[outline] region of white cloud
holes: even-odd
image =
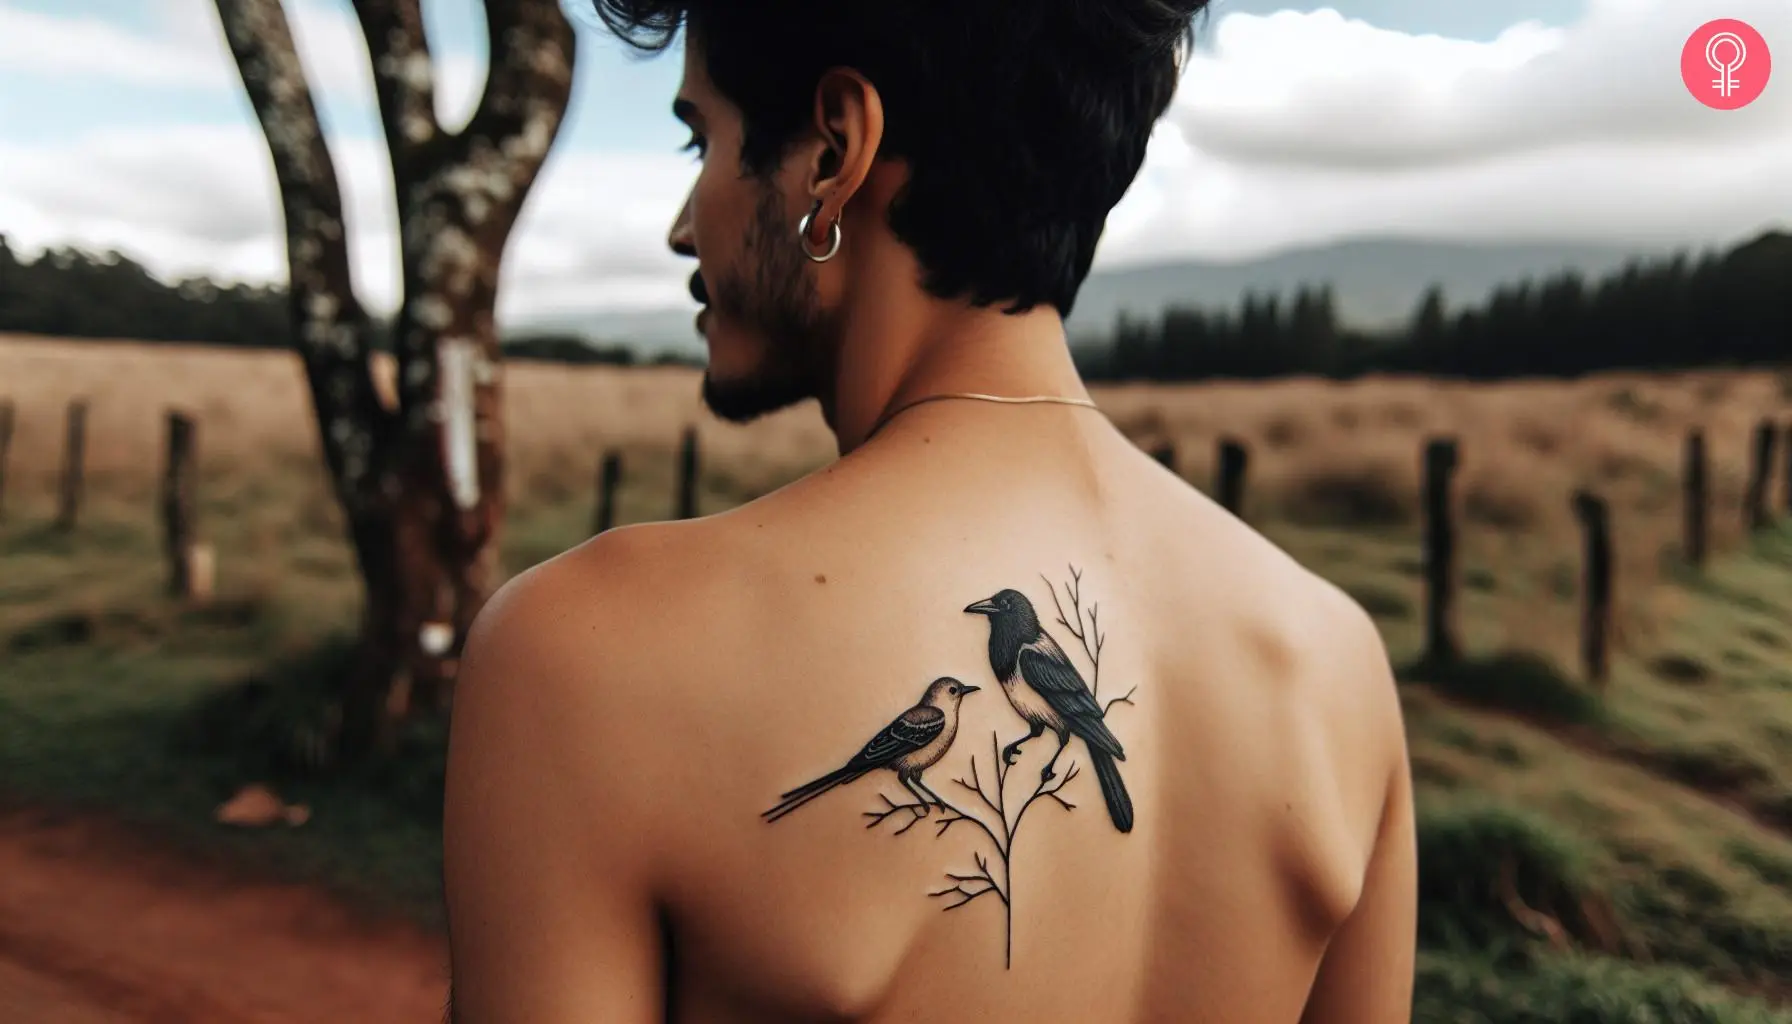
[[[1782,90],[1725,117],[1696,103],[1679,80],[1680,48],[1694,29],[1719,13],[1708,0],[1594,0],[1583,20],[1563,30],[1522,23],[1486,43],[1387,32],[1330,11],[1230,17],[1219,24],[1212,51],[1193,59],[1170,118],[1213,155],[1235,160],[1373,168],[1457,162],[1562,142],[1613,140],[1745,141],[1766,131],[1792,127],[1792,107]],[[1771,38],[1792,38],[1792,7],[1778,0],[1738,0],[1721,13],[1747,20]]]
[[[1695,27],[1717,16],[1741,17],[1772,39],[1792,39],[1792,8],[1779,0],[1739,0],[1720,11],[1708,0],[1593,0],[1584,19],[1564,29],[1519,24],[1488,43],[1389,32],[1329,11],[1231,16],[1219,22],[1210,47],[1195,55],[1139,180],[1111,218],[1100,261],[1109,265],[1176,256],[1244,258],[1280,248],[1367,234],[1469,239],[1564,239],[1651,246],[1717,242],[1788,219],[1792,210],[1792,93],[1781,82],[1744,110],[1720,113],[1696,103],[1679,79],[1680,49]]]
[[[1714,16],[1740,16],[1774,39],[1792,39],[1792,7],[1781,0],[1740,0],[1719,12],[1706,0],[1593,0],[1583,20],[1558,30],[1524,23],[1485,43],[1390,32],[1328,12],[1225,16],[1194,61],[1139,180],[1111,218],[1097,266],[1179,257],[1237,258],[1357,236],[1590,241],[1660,247],[1721,242],[1787,219],[1792,199],[1792,83],[1775,82],[1757,104],[1735,113],[1707,110],[1688,96],[1679,79],[1679,48],[1695,26]],[[284,274],[277,204],[263,143],[253,125],[93,133],[68,142],[0,145],[0,228],[28,246],[63,243],[120,248],[165,274],[210,273],[229,279],[272,279]],[[665,230],[695,172],[687,157],[562,150],[553,154],[506,252],[500,316],[537,318],[593,310],[683,305],[690,264],[665,250]],[[390,309],[397,282],[390,178],[382,146],[366,135],[333,143],[348,200],[359,284],[370,307]],[[371,93],[364,46],[341,0],[295,3],[295,32],[333,128],[367,116]],[[195,67],[163,84],[236,83],[206,0],[159,0],[172,45]],[[482,61],[450,53],[440,62],[438,108],[450,124],[467,116],[483,83]],[[175,75],[148,59],[133,75]]]
[[[230,86],[235,80],[224,73],[229,69],[206,51],[197,62],[191,45],[169,45],[169,39],[145,38],[93,17],[61,17],[0,5],[0,68],[70,78],[107,79],[132,84],[215,89]]]
[[[284,248],[278,198],[264,141],[254,126],[102,132],[65,145],[0,145],[0,223],[13,245],[30,249],[62,243],[125,252],[166,277],[206,274],[229,280],[272,280],[284,277]],[[664,245],[668,225],[695,173],[690,159],[679,155],[608,156],[562,152],[551,161],[533,188],[504,260],[501,317],[513,310],[535,315],[594,308],[662,308],[682,301],[688,269]],[[374,139],[336,140],[331,148],[344,196],[358,290],[371,309],[388,312],[397,302],[396,212],[384,143]]]
[[[0,4],[0,69],[27,72],[41,77],[113,82],[123,86],[173,87],[216,91],[242,89],[211,0],[144,0],[152,5],[157,32],[151,35],[136,34],[97,18],[46,15]],[[327,124],[359,132],[376,130],[371,66],[361,30],[346,0],[286,0],[286,15],[315,99]],[[437,45],[435,49],[438,115],[449,128],[458,128],[469,117],[485,82],[485,60]]]

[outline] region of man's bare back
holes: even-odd
[[[913,410],[831,469],[721,517],[617,531],[536,570],[507,588],[487,614],[457,702],[449,856],[454,919],[487,925],[456,946],[456,963],[482,961],[477,1020],[764,1020],[1291,1021],[1312,1020],[1403,1020],[1410,1007],[1413,838],[1398,706],[1378,636],[1358,607],[1137,451],[1095,412],[960,406]],[[994,615],[966,610],[1009,589],[1023,596],[1080,679],[1125,759],[1114,761],[1131,804],[1130,832],[1117,829],[1092,768],[1088,726],[1060,747],[1052,728],[1025,743],[1009,768],[1002,749],[1031,731],[1007,691],[1035,690],[1023,679],[1006,688],[992,663]],[[950,718],[957,736],[914,786],[875,758],[877,745],[905,750],[900,720],[944,677],[973,690],[918,723]],[[869,752],[860,773],[768,823],[782,795]]]
[[[1404,1021],[1410,1014],[1415,887],[1411,809],[1399,708],[1381,642],[1362,610],[1142,454],[1088,404],[1063,328],[1109,211],[1139,169],[1153,125],[1171,101],[1197,0],[955,4],[919,19],[905,0],[740,4],[729,0],[589,0],[610,25],[661,44],[686,25],[685,73],[673,105],[702,164],[667,244],[699,265],[690,283],[709,357],[702,394],[716,415],[741,422],[812,397],[839,444],[838,462],[761,500],[703,520],[623,528],[524,574],[493,598],[468,638],[456,687],[445,806],[445,870],[457,1017],[463,1024],[688,1021]]]

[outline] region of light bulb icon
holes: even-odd
[[[1746,42],[1734,32],[1725,31],[1714,34],[1706,44],[1706,60],[1711,69],[1720,73],[1711,86],[1723,97],[1730,98],[1741,85],[1736,73],[1747,63],[1748,53]]]

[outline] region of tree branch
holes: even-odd
[[[1014,824],[1008,830],[1008,843],[1011,848],[1026,812],[1040,798],[1050,798],[1067,810],[1072,810],[1077,806],[1061,795],[1060,791],[1075,777],[1079,774],[1079,768],[1073,761],[1066,771],[1049,785],[1042,779],[1040,784],[1022,806],[1015,818]]]
[[[874,810],[863,812],[865,816],[872,819],[866,826],[867,829],[876,828],[892,815],[902,811],[908,811],[911,816],[909,821],[895,831],[894,835],[901,835],[927,814],[927,806],[918,802],[898,803],[891,801],[887,795],[880,792],[879,796],[887,807],[881,811]]]
[[[940,815],[936,820],[936,838],[944,835],[951,826],[962,821],[976,824],[1000,850],[1001,840],[982,819],[948,803],[944,808],[917,801],[900,802],[892,801],[886,794],[880,793],[879,797],[885,804],[885,809],[862,812],[871,821],[866,825],[867,829],[875,828],[897,812],[907,811],[911,818],[895,831],[893,835],[901,835],[921,820],[929,817],[931,810],[938,810]]]
[[[956,901],[948,904],[944,909],[949,910],[963,906],[979,897],[994,892],[1005,905],[1009,902],[1009,897],[993,878],[987,859],[980,854],[972,854],[979,871],[975,874],[965,875],[947,872],[946,876],[955,885],[928,893],[932,897],[956,896]],[[982,882],[982,888],[968,889],[964,887]]]
[[[397,195],[403,199],[426,172],[426,155],[442,134],[435,110],[435,83],[433,66],[419,0],[352,0],[371,59],[376,98],[394,174]]]
[[[459,138],[464,142],[457,155],[465,170],[451,181],[442,182],[455,197],[469,230],[477,232],[488,222],[509,226],[514,221],[562,123],[571,94],[576,38],[556,0],[486,0],[490,69],[478,106]]]
[[[1068,566],[1073,581],[1064,588],[1071,603],[1071,615],[1067,616],[1059,599],[1056,586],[1042,574],[1042,578],[1048,585],[1057,613],[1057,620],[1082,646],[1091,664],[1091,677],[1090,686],[1092,698],[1099,699],[1100,654],[1106,638],[1100,633],[1098,622],[1098,604],[1092,604],[1088,616],[1088,626],[1084,626],[1080,603],[1080,590],[1081,572],[1073,566]]]
[[[387,467],[391,424],[372,377],[369,358],[371,323],[354,295],[341,195],[333,162],[280,0],[215,0],[224,34],[266,141],[281,196],[289,274],[289,295],[298,350],[306,368],[325,460],[350,521],[359,556],[367,558],[369,524],[382,500],[378,481]]]
[[[1136,692],[1137,688],[1136,686],[1123,696],[1111,699],[1103,706],[1102,715],[1104,719],[1113,706],[1121,703],[1136,706],[1135,702],[1131,698]]]
[[[970,763],[971,780],[967,782],[964,778],[953,779],[956,784],[976,794],[984,804],[997,815],[999,820],[1005,821],[1001,799],[1001,785],[1002,771],[999,765],[999,756],[997,770],[998,776],[997,797],[993,801],[983,789],[974,756]],[[995,742],[995,736],[992,732],[992,743]]]

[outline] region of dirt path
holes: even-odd
[[[40,1024],[250,1024],[439,1022],[446,993],[446,947],[441,938],[406,924],[368,921],[335,900],[303,887],[244,881],[221,869],[190,864],[115,825],[35,811],[0,810],[0,1021]]]

